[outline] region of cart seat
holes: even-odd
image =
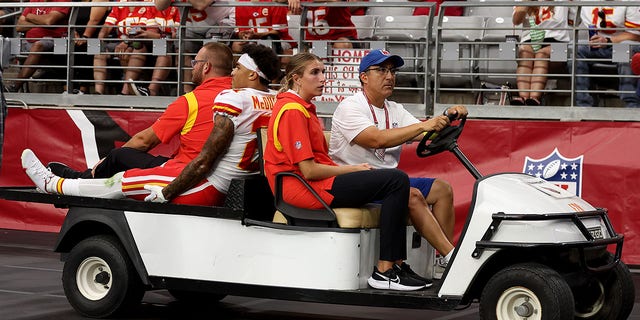
[[[330,208],[335,214],[335,220],[337,227],[350,229],[359,228],[377,228],[379,224],[381,208],[381,204],[374,203],[370,203],[361,207],[355,208]],[[261,147],[259,155],[262,158],[263,152],[266,145],[267,137],[266,138],[267,133],[266,128],[261,128],[258,133],[259,143]],[[281,211],[277,210],[276,209],[272,222],[283,224],[292,224]],[[328,143],[330,139],[330,131],[324,131],[326,143]],[[319,220],[323,220],[320,217],[322,211],[318,211]],[[303,210],[305,209],[290,207],[294,210]],[[307,217],[315,215],[311,211],[311,215],[307,215]],[[262,159],[259,162],[263,165]]]
[[[359,228],[377,228],[379,225],[380,211],[381,205],[372,203],[358,208],[333,208],[337,219],[337,223],[340,228],[346,228],[350,229]],[[273,220],[274,223],[288,224],[288,223],[285,217],[280,211],[276,211]]]

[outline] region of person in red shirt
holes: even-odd
[[[306,40],[329,40],[333,41],[332,48],[349,49],[354,48],[353,40],[357,40],[357,31],[351,19],[352,14],[349,7],[309,7],[307,13],[307,25],[305,37]],[[319,0],[303,0],[303,2],[319,2]],[[324,2],[334,2],[343,0],[334,0],[332,1],[321,1]]]
[[[121,41],[112,41],[104,43],[106,54],[98,54],[94,56],[94,71],[95,89],[96,93],[105,94],[105,83],[101,82],[107,79],[107,62],[111,55],[107,53],[113,52],[118,56],[121,66],[128,67],[125,72],[125,79],[137,80],[141,71],[140,66],[144,65],[146,56],[143,53],[149,52],[150,43],[140,40],[145,39],[158,38],[159,30],[154,18],[154,7],[120,7],[114,6],[105,21],[105,27],[100,30],[98,37],[100,39],[106,39],[111,32],[113,28],[117,28],[117,36]],[[126,95],[133,94],[129,85],[124,85],[121,90],[121,94]],[[138,55],[131,55],[135,53],[142,53]]]
[[[211,67],[204,70],[203,65],[203,60],[195,60],[193,81],[199,85],[193,91],[178,98],[168,106],[165,111],[152,126],[137,133],[120,148],[114,149],[92,169],[88,169],[82,172],[76,171],[61,163],[53,162],[47,165],[54,174],[64,178],[107,178],[119,172],[135,168],[149,168],[161,165],[170,159],[185,165],[198,155],[208,136],[213,126],[213,115],[212,111],[214,99],[222,90],[230,89],[232,84],[230,75],[233,67],[233,57],[229,48],[224,44],[212,42],[206,44],[200,51],[206,54],[212,62]],[[168,143],[175,137],[179,137],[180,141],[179,147],[171,158],[160,156],[153,156],[147,152],[161,143]]]
[[[16,27],[16,31],[21,32],[25,32],[25,39],[22,44],[24,50],[29,52],[27,57],[17,76],[18,79],[26,79],[32,76],[38,68],[30,67],[30,66],[39,64],[44,56],[41,52],[48,52],[53,50],[53,38],[60,38],[66,36],[67,30],[68,17],[70,8],[66,7],[26,7],[19,18]],[[16,92],[20,90],[24,84],[24,80],[16,80],[13,85],[6,86],[8,91]],[[62,2],[66,0],[30,0],[30,2]]]
[[[372,170],[368,164],[347,165],[339,166],[331,160],[319,120],[312,99],[323,94],[326,79],[324,65],[319,57],[307,52],[294,55],[287,66],[281,89],[278,95],[269,124],[264,159],[265,174],[274,193],[276,188],[275,181],[276,174],[286,171],[298,174],[307,182],[326,204],[332,207],[357,207],[373,201],[382,201],[380,224],[380,245],[379,260],[368,282],[372,288],[398,290],[418,290],[425,287],[426,283],[402,261],[406,259],[406,224],[408,216],[409,178],[404,172],[396,169],[382,169]],[[292,177],[284,177],[282,186],[283,200],[295,206],[313,209],[322,208],[323,204],[299,181]]]
[[[259,2],[271,2],[271,0],[238,0],[238,2],[254,2],[257,6],[235,6],[235,12],[237,29],[235,33],[234,38],[241,40],[264,39],[274,40],[273,47],[278,54],[283,54],[289,56],[293,54],[293,50],[297,45],[289,33],[287,23],[287,8],[283,6],[260,6]],[[242,52],[242,46],[248,42],[244,41],[234,41],[231,43],[234,53],[238,53]]]

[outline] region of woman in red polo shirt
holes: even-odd
[[[337,166],[330,158],[320,122],[316,114],[316,107],[311,101],[314,97],[322,95],[325,82],[325,66],[318,57],[310,53],[300,53],[293,56],[287,67],[281,90],[277,97],[268,129],[268,139],[265,151],[265,173],[273,191],[275,184],[275,174],[285,171],[295,172],[305,179],[327,204],[333,207],[357,207],[373,201],[382,201],[380,224],[380,258],[368,282],[370,286],[379,289],[404,290],[416,290],[424,288],[426,283],[403,262],[406,257],[406,224],[408,213],[409,179],[404,172],[394,169],[373,169],[367,164]],[[297,206],[307,208],[322,208],[320,202],[313,197],[310,191],[294,178],[285,177],[283,181],[283,196],[285,201]]]

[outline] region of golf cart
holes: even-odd
[[[139,304],[146,290],[167,289],[176,299],[207,303],[232,295],[324,303],[423,309],[452,310],[479,300],[481,319],[626,319],[633,307],[635,290],[627,267],[620,260],[624,236],[615,232],[604,209],[594,207],[580,198],[540,178],[520,173],[503,173],[483,177],[460,150],[456,142],[467,120],[463,118],[457,126],[451,126],[435,135],[428,133],[417,148],[418,155],[423,157],[450,150],[477,180],[468,217],[452,258],[441,280],[435,280],[432,287],[411,293],[368,289],[366,281],[377,259],[379,232],[375,215],[346,227],[331,207],[313,213],[282,202],[281,190],[276,190],[275,202],[263,175],[233,181],[224,207],[206,207],[44,194],[31,189],[0,188],[0,199],[48,203],[69,208],[55,247],[64,261],[63,288],[70,303],[80,314],[103,319],[123,312]],[[408,262],[419,273],[426,274],[430,271],[433,249],[407,225]],[[286,223],[273,222],[276,208]],[[364,216],[376,208],[355,210]]]

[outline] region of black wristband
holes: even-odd
[[[606,38],[606,42],[608,43],[612,43],[612,42],[611,38]]]

